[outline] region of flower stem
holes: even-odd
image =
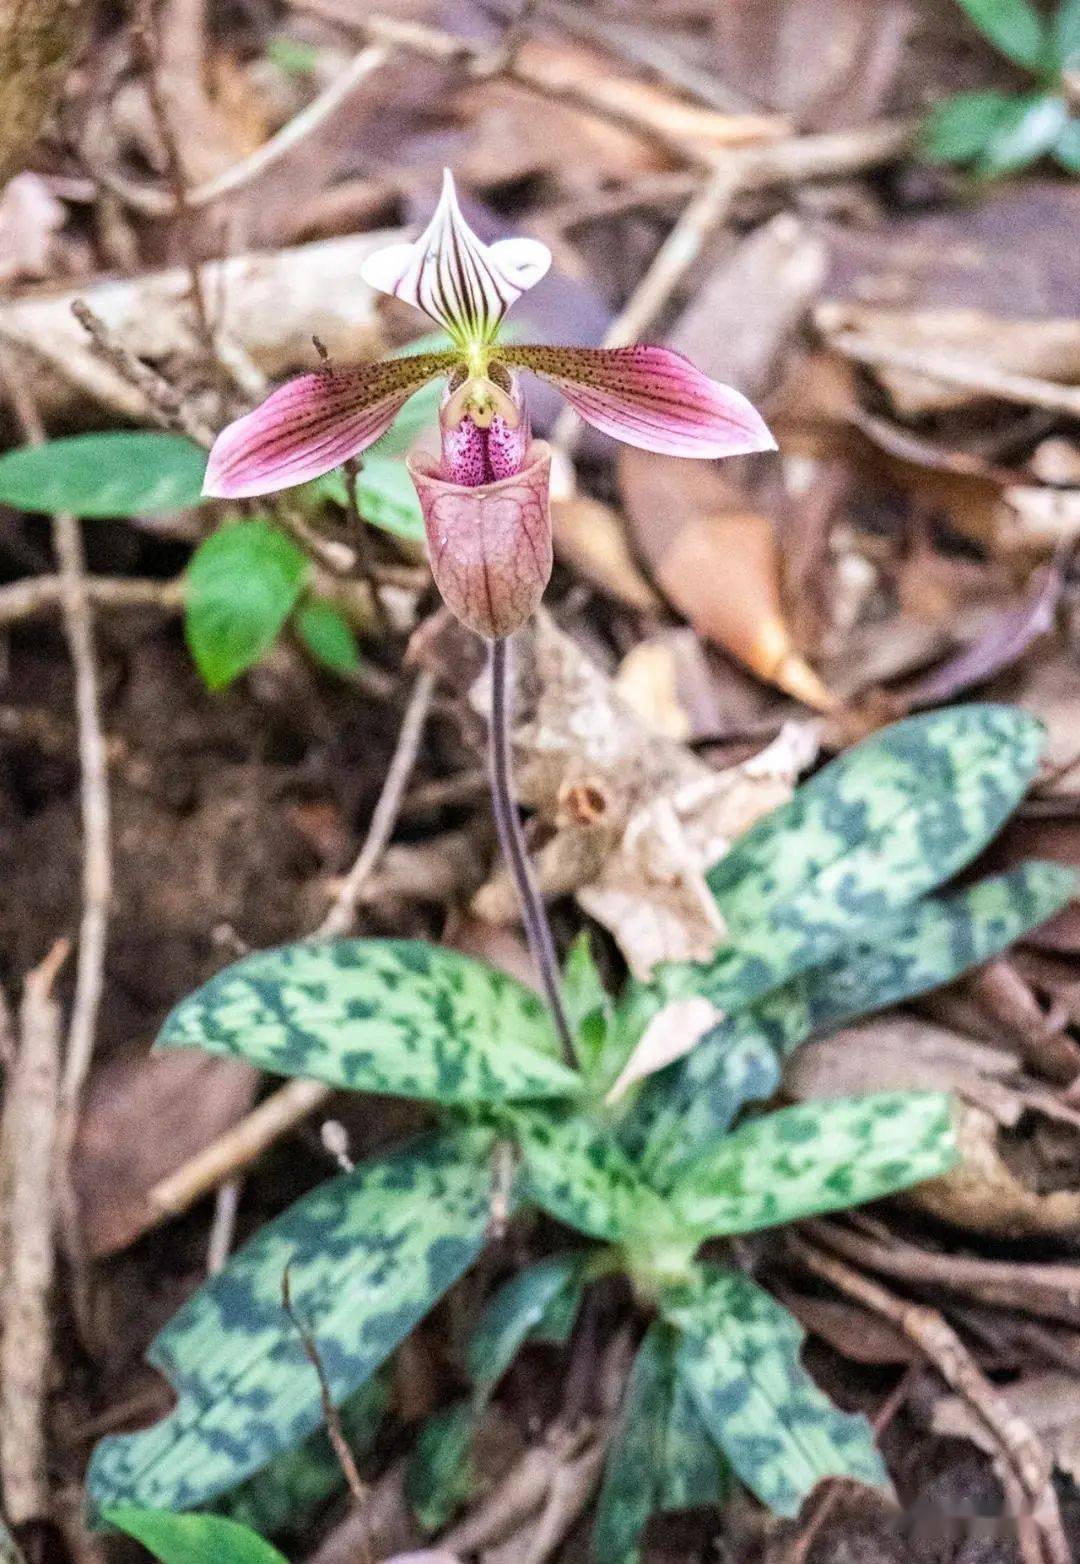
[[[572,1066],[575,1062],[572,1036],[562,998],[558,958],[548,916],[532,873],[514,793],[511,748],[511,708],[510,647],[508,637],[489,640],[489,663],[491,682],[491,700],[489,734],[489,765],[494,817],[502,851],[516,888],[529,947],[538,970],[566,1062]]]

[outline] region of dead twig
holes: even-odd
[[[95,353],[144,398],[146,415],[163,428],[182,432],[195,443],[208,450],[215,439],[214,430],[201,418],[168,380],[127,348],[84,299],[75,299],[71,305],[71,312],[90,336]]]
[[[87,600],[97,607],[115,609],[157,608],[170,613],[178,611],[183,606],[183,581],[179,578],[167,581],[134,578],[88,577],[84,581]],[[41,613],[54,611],[62,602],[62,584],[59,575],[31,576],[0,587],[0,627],[16,624]]]
[[[1030,1426],[1013,1411],[1004,1395],[987,1379],[956,1332],[935,1309],[898,1297],[842,1260],[794,1233],[787,1235],[788,1246],[805,1267],[851,1299],[889,1321],[922,1351],[948,1385],[966,1401],[998,1446],[1001,1460],[1014,1474],[1019,1493],[1011,1496],[1017,1522],[1029,1518],[1038,1529],[1047,1564],[1070,1564],[1070,1551],[1064,1532],[1053,1479],[1051,1458]]]
[[[2,1300],[3,1329],[0,1344],[0,1462],[6,1514],[15,1526],[49,1515],[44,1412],[52,1347],[48,1303],[54,1275],[55,1206],[53,1177],[58,1140],[62,1015],[52,992],[56,977],[70,949],[69,941],[61,940],[26,978],[20,1010],[20,1038],[17,1056],[6,1085],[2,1132],[4,1286]]]
[[[344,1435],[338,1410],[334,1403],[317,1344],[309,1328],[298,1315],[291,1298],[290,1273],[287,1266],[282,1278],[282,1299],[283,1307],[300,1338],[305,1353],[317,1376],[323,1414],[327,1432],[350,1493],[356,1505],[362,1509],[366,1506],[368,1495],[366,1486],[360,1477],[353,1454]],[[369,1538],[361,1547],[361,1557],[365,1564],[371,1564],[372,1552]]]

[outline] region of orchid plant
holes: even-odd
[[[550,511],[550,446],[534,440],[517,370],[528,370],[555,384],[575,410],[593,426],[633,446],[663,454],[709,459],[776,449],[764,420],[741,394],[706,377],[679,353],[653,345],[605,348],[510,343],[499,338],[509,307],[546,275],[552,257],[535,238],[509,238],[485,245],[460,211],[452,174],[446,169],[440,201],[428,226],[415,242],[390,245],[369,257],[360,271],[367,285],[415,306],[448,333],[452,348],[340,369],[326,365],[283,386],[252,412],[225,428],[213,446],[206,474],[205,494],[226,499],[261,495],[316,479],[367,449],[386,433],[409,396],[436,377],[447,379],[439,414],[441,453],[436,461],[416,451],[407,461],[423,515],[433,576],[445,603],[458,618],[491,644],[490,766],[493,806],[500,842],[517,888],[526,931],[566,1058],[572,1058],[573,1042],[561,995],[557,959],[543,904],[531,875],[512,788],[507,638],[524,624],[542,599],[554,563]]]

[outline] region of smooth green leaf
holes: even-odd
[[[1005,110],[974,165],[976,172],[989,176],[1011,173],[1026,167],[1055,148],[1070,120],[1069,107],[1065,98],[1056,94],[1045,93],[1016,97]]]
[[[324,1428],[318,1430],[296,1449],[283,1452],[236,1489],[226,1495],[218,1507],[229,1518],[267,1536],[275,1536],[286,1530],[298,1532],[325,1503],[344,1489],[345,1481],[339,1459]],[[373,1443],[385,1417],[389,1393],[386,1373],[378,1373],[349,1397],[339,1409],[339,1421],[344,1438],[355,1455],[363,1455]]]
[[[309,651],[320,663],[336,672],[352,672],[360,665],[361,657],[358,643],[353,630],[339,610],[332,603],[315,599],[303,603],[296,611],[293,622],[298,636]]]
[[[280,70],[289,75],[306,75],[318,70],[322,52],[314,45],[284,34],[278,34],[267,41],[265,48],[265,57]]]
[[[798,972],[816,966],[963,868],[997,831],[1023,795],[1035,771],[1044,739],[1041,723],[1016,707],[975,704],[921,714],[889,727],[846,752],[798,790],[791,801],[755,825],[710,872],[709,880],[730,934],[711,962],[662,968],[656,988],[672,996],[699,992],[728,1013],[747,1005]]]
[[[949,163],[967,163],[981,153],[1012,100],[1012,95],[1001,91],[983,90],[964,93],[937,103],[930,112],[923,128],[923,151],[931,161]]]
[[[1058,164],[1070,174],[1080,174],[1080,119],[1072,118],[1063,129],[1053,150],[1053,155]]]
[[[563,1337],[568,1316],[572,1324],[583,1289],[588,1258],[585,1254],[570,1254],[544,1259],[512,1275],[494,1294],[487,1303],[474,1330],[467,1351],[467,1370],[474,1387],[482,1394],[491,1393],[526,1340],[537,1334],[547,1335],[553,1323],[557,1326],[556,1338]]]
[[[854,1098],[802,1104],[750,1121],[681,1167],[668,1195],[671,1212],[685,1230],[701,1238],[754,1231],[826,1212],[844,1209],[886,1196],[948,1171],[958,1160],[950,1097],[943,1093],[891,1091]]]
[[[947,898],[925,898],[873,931],[876,943],[860,943],[778,988],[751,1007],[714,1028],[687,1057],[647,1081],[623,1137],[641,1158],[650,1181],[664,1185],[682,1161],[727,1131],[746,1102],[771,1098],[779,1083],[779,1059],[813,1033],[906,1000],[950,982],[970,968],[990,959],[1059,911],[1080,889],[1078,874],[1055,864],[1032,863],[980,882]]]
[[[304,554],[287,537],[263,520],[251,520],[220,528],[200,546],[190,561],[185,580],[185,628],[187,643],[200,674],[211,689],[223,688],[257,661],[269,649],[297,604],[308,568]]]
[[[563,980],[563,999],[579,1065],[589,1075],[599,1067],[604,1053],[613,1012],[613,1004],[605,989],[598,969],[592,955],[589,931],[582,931],[571,946],[564,965]]]
[[[1015,62],[1036,73],[1043,71],[1050,64],[1050,43],[1047,30],[1039,14],[1029,0],[958,0],[974,24],[997,49]]]
[[[745,1276],[708,1266],[696,1283],[670,1291],[661,1301],[664,1316],[683,1333],[675,1367],[706,1426],[742,1482],[766,1505],[785,1516],[794,1516],[817,1483],[828,1476],[848,1477],[875,1485],[886,1485],[886,1474],[866,1419],[837,1411],[810,1378],[799,1361],[802,1332],[791,1315]]]
[[[424,1533],[430,1535],[444,1527],[459,1507],[469,1500],[477,1480],[471,1451],[476,1428],[476,1412],[471,1402],[466,1400],[428,1418],[420,1433],[406,1472],[405,1492],[410,1507]]]
[[[1056,64],[1062,72],[1080,70],[1080,0],[1058,0],[1058,5],[1052,28],[1052,44]]]
[[[164,1564],[288,1564],[279,1552],[256,1533],[232,1520],[209,1514],[176,1514],[124,1505],[112,1508],[103,1515],[104,1522],[134,1538]]]
[[[275,1074],[313,1077],[339,1087],[455,1104],[486,1103],[574,1095],[578,1078],[560,1062],[555,1034],[543,1004],[527,987],[484,963],[416,940],[356,939],[322,943],[301,943],[258,953],[225,969],[174,1008],[160,1035],[159,1046],[198,1046],[212,1053],[238,1055]]]
[[[645,1335],[632,1368],[616,1430],[608,1450],[591,1541],[592,1558],[599,1564],[640,1564],[642,1538],[651,1514],[658,1509],[673,1379],[674,1332],[662,1325],[653,1325]]]
[[[0,457],[0,501],[24,511],[49,512],[65,511],[84,518],[138,517],[167,513],[200,504],[207,454],[185,438],[165,433],[137,431],[87,434],[19,448]]]
[[[413,484],[403,460],[390,455],[368,452],[363,457],[357,484],[357,503],[362,519],[379,529],[414,542],[423,540],[425,535],[422,514]],[[337,469],[315,481],[313,486],[317,494],[333,501],[344,508],[349,508],[348,481],[344,471]]]
[[[283,1451],[297,1447],[323,1420],[319,1384],[295,1325],[283,1307],[283,1279],[287,1269],[293,1310],[317,1346],[333,1403],[339,1406],[362,1385],[473,1261],[483,1245],[489,1218],[491,1136],[475,1132],[422,1140],[389,1158],[366,1164],[319,1187],[266,1227],[188,1301],[153,1344],[149,1357],[177,1392],[177,1405],[166,1418],[142,1432],[106,1439],[95,1449],[87,1479],[88,1501],[95,1512],[123,1503],[179,1510],[196,1508],[232,1489]]]

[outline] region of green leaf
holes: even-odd
[[[673,1379],[674,1333],[661,1325],[653,1325],[645,1335],[633,1365],[615,1433],[608,1450],[591,1541],[592,1557],[600,1564],[638,1564],[642,1556],[641,1541],[651,1514],[658,1509]]]
[[[286,1530],[299,1531],[331,1497],[341,1492],[346,1484],[342,1468],[325,1429],[319,1429],[297,1448],[284,1452],[223,1498],[219,1506],[222,1513],[264,1535],[275,1536]],[[377,1373],[343,1403],[338,1413],[342,1433],[353,1453],[360,1456],[370,1448],[385,1418],[389,1393],[386,1373]]]
[[[354,671],[361,663],[359,646],[353,630],[339,610],[332,604],[323,600],[313,599],[301,604],[295,613],[293,621],[298,637],[317,660],[332,671],[346,673]]]
[[[1000,91],[985,90],[963,93],[936,104],[930,112],[923,128],[923,151],[930,160],[945,163],[967,163],[981,153],[1012,100],[1012,95]]]
[[[891,1194],[948,1171],[958,1160],[950,1098],[944,1093],[891,1091],[854,1098],[803,1104],[753,1119],[681,1167],[668,1196],[673,1215],[686,1231],[700,1238],[749,1232],[818,1214],[853,1207]]]
[[[494,1389],[526,1340],[538,1333],[547,1333],[552,1323],[558,1325],[557,1337],[563,1337],[568,1317],[571,1325],[584,1287],[587,1255],[571,1254],[547,1258],[516,1273],[497,1290],[485,1307],[473,1333],[467,1351],[467,1371],[476,1390],[485,1396]]]
[[[423,1426],[407,1468],[405,1485],[406,1499],[423,1532],[429,1535],[442,1529],[460,1506],[468,1502],[477,1480],[471,1451],[476,1430],[476,1412],[470,1401],[457,1404],[429,1418]]]
[[[0,502],[31,512],[67,512],[85,518],[137,517],[168,513],[200,504],[207,453],[180,436],[151,432],[113,432],[74,436],[16,449],[0,457]]]
[[[1058,164],[1070,174],[1080,174],[1080,120],[1073,118],[1064,128],[1053,150],[1053,155]]]
[[[659,1509],[675,1511],[725,1505],[731,1496],[734,1484],[731,1467],[716,1445],[682,1377],[673,1374],[659,1495]]]
[[[358,939],[325,943],[300,943],[252,955],[223,970],[173,1010],[160,1035],[159,1046],[197,1046],[216,1054],[239,1055],[275,1074],[311,1077],[339,1087],[455,1104],[486,1103],[574,1095],[578,1078],[561,1063],[554,1031],[542,1002],[522,984],[482,962],[416,940]]]
[[[1050,41],[1042,19],[1028,0],[958,0],[974,24],[999,51],[1028,70],[1039,73],[1046,69],[1050,61]]]
[[[362,519],[382,530],[411,541],[423,541],[425,534],[422,514],[413,484],[403,461],[392,456],[369,452],[364,455],[357,485],[357,503]],[[345,508],[349,508],[348,481],[345,472],[339,469],[325,475],[313,484],[316,493]]]
[[[1069,108],[1066,99],[1055,94],[1044,93],[1015,98],[1004,112],[974,165],[976,172],[989,176],[1002,175],[1020,170],[1054,149],[1069,122]]]
[[[753,827],[710,872],[709,880],[730,934],[710,963],[663,968],[657,987],[672,996],[699,992],[727,1012],[742,1008],[794,974],[818,965],[957,872],[981,850],[1016,806],[1034,774],[1044,738],[1038,720],[1014,707],[975,704],[922,714],[893,725],[846,752],[798,790],[792,800]]]
[[[778,988],[751,1007],[714,1028],[690,1054],[647,1082],[623,1136],[642,1159],[649,1180],[664,1187],[682,1162],[726,1132],[746,1102],[771,1098],[779,1083],[779,1059],[813,1033],[906,1000],[947,983],[1000,952],[1059,911],[1080,888],[1077,874],[1058,865],[1031,863],[945,898],[925,898],[875,930],[876,943],[860,943]]]
[[[301,76],[317,71],[321,57],[321,51],[315,46],[284,34],[280,34],[270,38],[265,45],[265,57],[280,70],[288,75]]]
[[[176,1514],[124,1505],[112,1508],[103,1515],[103,1521],[134,1538],[164,1564],[287,1564],[282,1555],[272,1546],[247,1527],[219,1516],[206,1514]]]
[[[201,676],[211,689],[223,688],[256,662],[273,643],[298,601],[308,568],[305,556],[290,540],[265,521],[253,520],[222,527],[199,547],[188,566],[185,589],[187,644]]]
[[[650,1225],[663,1234],[671,1227],[658,1198],[643,1181],[613,1136],[581,1115],[536,1109],[516,1108],[508,1117],[521,1150],[522,1164],[519,1187],[521,1196],[587,1236],[613,1242]]]
[[[95,1513],[121,1503],[180,1510],[195,1508],[233,1488],[280,1453],[298,1446],[323,1420],[319,1382],[281,1297],[287,1268],[293,1309],[318,1348],[332,1400],[339,1406],[365,1382],[472,1262],[483,1245],[489,1218],[491,1136],[473,1132],[421,1141],[392,1156],[360,1167],[321,1186],[261,1231],[183,1307],[153,1344],[149,1360],[165,1374],[177,1393],[177,1405],[165,1419],[139,1433],[105,1439],[94,1451],[87,1480],[88,1500]]]
[[[1063,72],[1074,71],[1080,67],[1080,0],[1060,0],[1052,28],[1052,46],[1057,67]]]
[[[743,1483],[769,1508],[792,1517],[818,1482],[829,1476],[846,1477],[881,1486],[888,1481],[865,1418],[840,1413],[826,1398],[802,1368],[799,1355],[803,1334],[794,1319],[764,1291],[742,1275],[707,1266],[695,1284],[670,1291],[661,1302],[665,1317],[683,1333],[675,1367],[708,1430]]]
[[[605,989],[598,969],[592,955],[589,931],[582,931],[572,944],[564,965],[563,980],[563,1000],[575,1046],[575,1053],[582,1070],[591,1075],[600,1067],[612,1018],[613,1004]]]

